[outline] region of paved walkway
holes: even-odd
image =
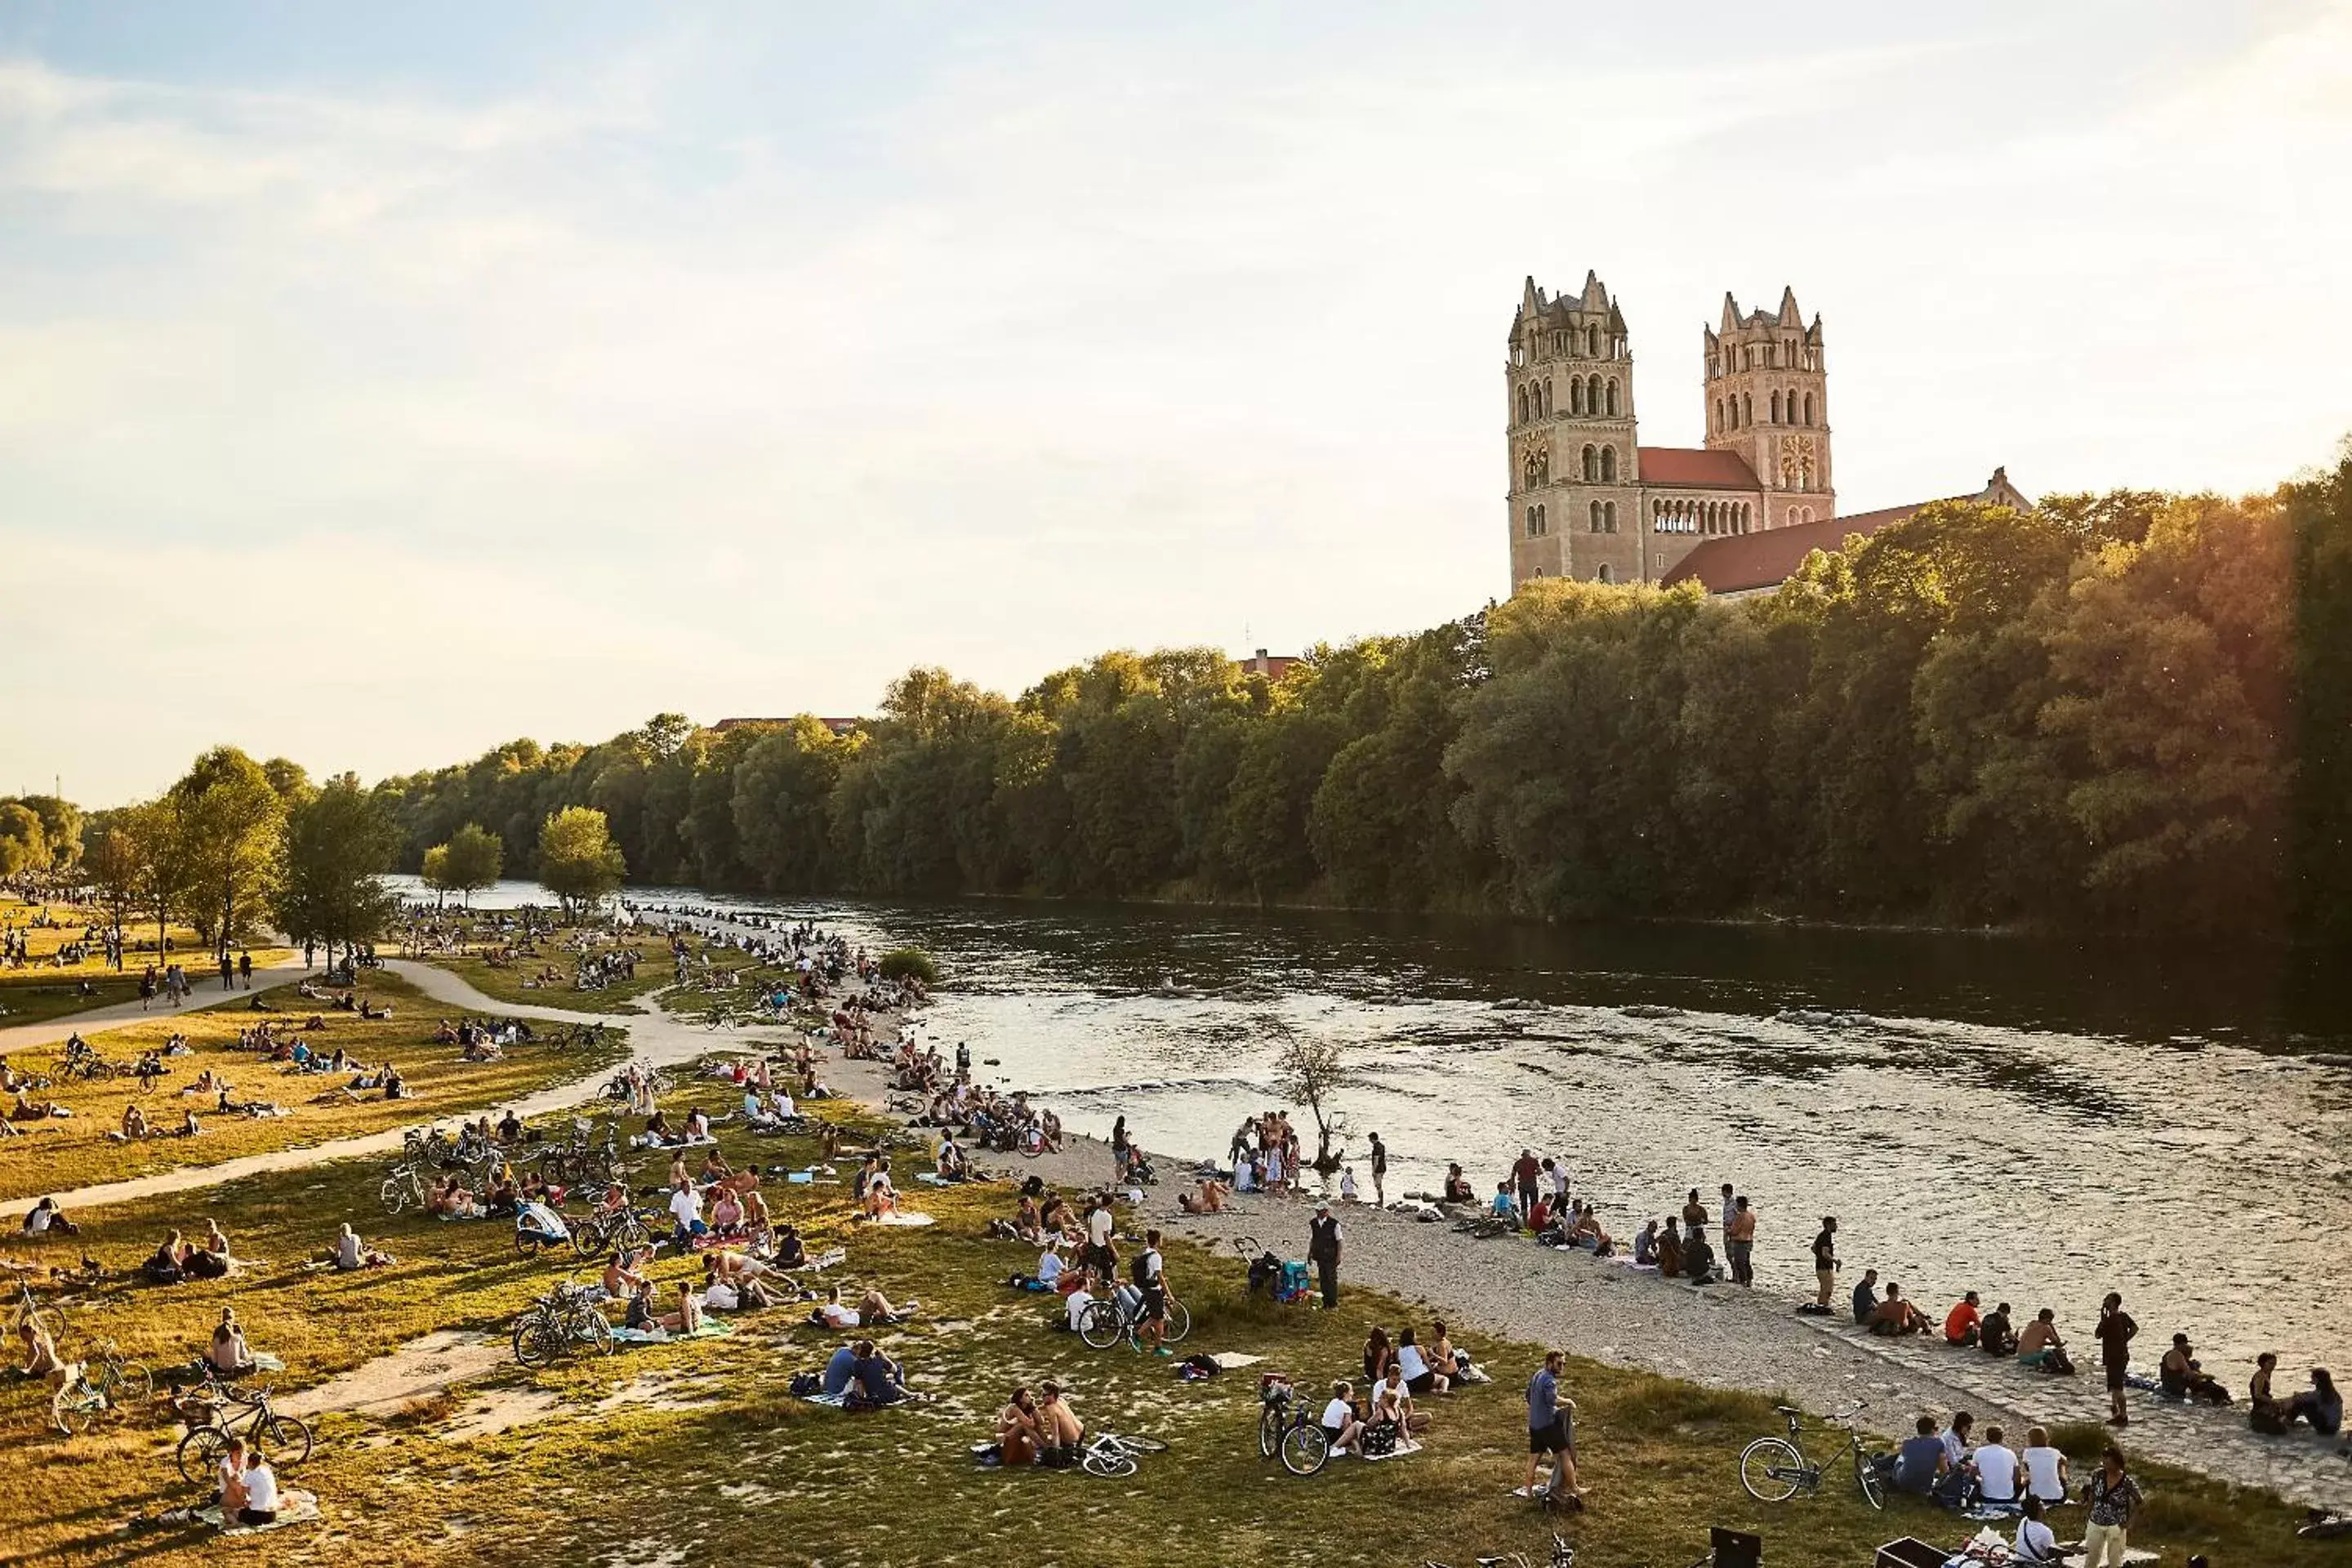
[[[236,1005],[252,994],[293,983],[311,972],[297,955],[274,965],[257,966],[249,991],[241,985],[224,994],[216,975],[198,980],[186,998],[175,1005],[159,996],[144,1005],[135,1000],[100,1007],[47,1021],[0,1027],[0,1056],[57,1043],[77,1033],[90,1034],[102,1029],[209,1008]]]

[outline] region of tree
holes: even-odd
[[[84,816],[79,807],[58,795],[29,795],[16,797],[11,802],[32,813],[39,820],[47,849],[46,865],[32,868],[68,873],[76,867],[81,855]]]
[[[156,926],[158,963],[167,963],[170,917],[201,891],[197,863],[182,799],[169,794],[158,799],[123,809],[117,830],[126,837],[128,854],[135,869],[138,909],[152,919]]]
[[[1342,1045],[1334,1039],[1300,1036],[1279,1019],[1266,1021],[1265,1026],[1277,1043],[1274,1084],[1281,1097],[1306,1105],[1317,1125],[1318,1151],[1312,1164],[1319,1173],[1328,1174],[1341,1163],[1331,1146],[1334,1136],[1345,1133],[1345,1116],[1329,1106],[1333,1098],[1354,1082],[1354,1076]]]
[[[435,845],[425,852],[420,869],[420,880],[436,894],[436,908],[440,907],[447,891],[452,888],[448,871],[449,845]]]
[[[46,829],[38,815],[26,805],[14,800],[0,804],[0,879],[28,879],[48,868],[49,848]]]
[[[122,967],[121,948],[124,930],[131,917],[140,910],[144,875],[138,843],[123,811],[105,812],[91,819],[84,832],[80,868],[95,905],[100,910],[115,940],[118,971]]]
[[[504,841],[478,825],[469,821],[457,831],[444,847],[445,887],[463,894],[469,907],[471,891],[490,888],[498,881],[503,868]]]
[[[332,779],[291,809],[286,822],[284,871],[274,890],[273,904],[279,925],[295,942],[323,942],[331,968],[338,942],[347,949],[378,937],[397,906],[397,897],[381,879],[394,865],[399,844],[398,831],[388,811],[349,773]]]
[[[264,767],[237,748],[222,746],[204,754],[169,794],[182,833],[189,877],[187,916],[202,935],[221,952],[256,923],[278,875],[287,800]]]
[[[591,808],[573,806],[551,814],[542,823],[538,840],[540,882],[561,900],[568,918],[578,918],[620,887],[627,871],[620,847],[613,841],[604,814]]]

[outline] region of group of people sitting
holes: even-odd
[[[1955,1510],[2014,1511],[2019,1517],[2011,1560],[2021,1564],[2055,1564],[2080,1547],[2105,1552],[2112,1542],[2118,1563],[2125,1537],[2143,1500],[2119,1447],[2106,1445],[2098,1468],[2084,1485],[2082,1500],[2088,1506],[2084,1542],[2062,1544],[2045,1513],[2071,1498],[2071,1463],[2039,1424],[2027,1429],[2021,1447],[2012,1447],[2001,1425],[1989,1425],[1980,1443],[1974,1440],[1974,1416],[1963,1410],[1941,1431],[1934,1415],[1918,1416],[1913,1436],[1903,1440],[1887,1470],[1894,1489],[1935,1500]]]
[[[238,1261],[231,1254],[229,1241],[215,1219],[206,1219],[206,1233],[201,1239],[189,1240],[177,1229],[171,1230],[156,1249],[141,1267],[141,1275],[152,1284],[173,1285],[191,1279],[213,1279],[226,1277]]]

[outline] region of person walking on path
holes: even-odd
[[[2121,1294],[2111,1291],[2104,1300],[2095,1334],[2100,1343],[2103,1366],[2112,1411],[2107,1424],[2119,1428],[2128,1425],[2125,1391],[2130,1353],[2129,1346],[2138,1329],[2135,1321],[2123,1310]]]
[[[1838,1225],[1836,1216],[1822,1216],[1821,1229],[1812,1245],[1818,1291],[1816,1301],[1809,1307],[1800,1309],[1814,1315],[1830,1316],[1832,1298],[1836,1286],[1840,1263],[1835,1252],[1835,1239]]]
[[[1380,1134],[1375,1131],[1370,1136],[1370,1168],[1374,1195],[1375,1206],[1385,1208],[1384,1180],[1388,1163],[1388,1152]]]
[[[2117,1446],[2110,1442],[2103,1451],[2099,1471],[2093,1477],[2085,1491],[2088,1511],[2083,1544],[2083,1568],[2118,1568],[2125,1563],[2128,1531],[2144,1499],[2135,1481],[2128,1476],[2124,1455]]]
[[[1531,1378],[1527,1390],[1528,1455],[1524,1492],[1528,1498],[1582,1508],[1576,1479],[1572,1432],[1573,1401],[1563,1396],[1558,1385],[1564,1359],[1561,1351],[1549,1350],[1538,1373]],[[1550,1455],[1553,1468],[1548,1487],[1539,1494],[1537,1486],[1538,1467],[1544,1456]]]
[[[1753,1287],[1752,1254],[1757,1217],[1747,1195],[1739,1195],[1736,1200],[1724,1227],[1726,1254],[1733,1279],[1743,1287]]]
[[[249,950],[241,950],[238,957],[237,967],[243,989],[250,991],[254,965],[252,956]]]
[[[233,960],[225,947],[220,953],[218,964],[223,992],[232,990],[235,967]]]
[[[1332,1214],[1329,1203],[1325,1201],[1318,1204],[1311,1222],[1307,1256],[1316,1268],[1323,1306],[1327,1310],[1336,1308],[1339,1300],[1338,1275],[1344,1237],[1339,1223]]]

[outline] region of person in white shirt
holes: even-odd
[[[677,1183],[667,1208],[675,1222],[674,1243],[681,1247],[689,1246],[694,1237],[703,1234],[709,1229],[702,1216],[702,1202],[690,1179],[682,1178]]]
[[[275,1522],[279,1503],[278,1482],[262,1452],[257,1447],[247,1454],[247,1468],[242,1478],[244,1500],[237,1512],[238,1521],[248,1526]]]
[[[2009,1504],[2016,1501],[2020,1463],[2016,1453],[2005,1445],[2003,1428],[1997,1424],[1988,1427],[1984,1442],[1974,1451],[1973,1459],[1981,1497],[1989,1503]]]
[[[1395,1349],[1396,1363],[1402,1373],[1405,1386],[1415,1395],[1446,1392],[1450,1381],[1430,1366],[1416,1341],[1416,1331],[1409,1325],[1402,1329]]]
[[[1072,1332],[1078,1331],[1086,1310],[1096,1300],[1091,1289],[1094,1280],[1090,1272],[1082,1272],[1079,1287],[1068,1295],[1066,1304],[1067,1325]]]
[[[2063,1503],[2069,1493],[2068,1464],[2064,1454],[2051,1445],[2047,1429],[2037,1425],[2029,1428],[2021,1459],[2027,1477],[2027,1492],[2045,1504]]]
[[[2054,1531],[2043,1520],[2043,1504],[2038,1497],[2027,1496],[2023,1505],[2023,1515],[2014,1538],[2015,1560],[2021,1563],[2054,1564],[2060,1561],[2061,1555]]]
[[[787,1091],[780,1086],[771,1089],[770,1099],[772,1114],[777,1120],[793,1120],[796,1115],[794,1102]]]
[[[1039,1283],[1048,1290],[1055,1289],[1065,1267],[1056,1244],[1049,1244],[1040,1256],[1034,1277]]]
[[[1351,1398],[1352,1384],[1345,1379],[1332,1383],[1331,1396],[1319,1417],[1319,1424],[1329,1436],[1329,1449],[1333,1454],[1356,1453],[1364,1426],[1356,1417]]]
[[[1339,1194],[1343,1202],[1354,1203],[1359,1201],[1359,1187],[1351,1166],[1343,1169],[1339,1187]]]

